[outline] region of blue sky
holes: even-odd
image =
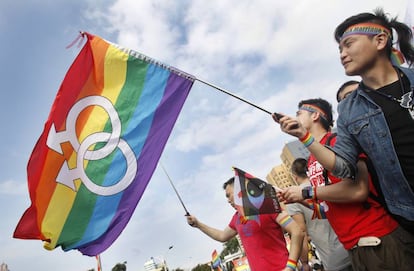
[[[98,1],[63,0],[51,1],[32,0],[22,1],[2,0],[0,4],[0,33],[2,42],[0,75],[2,85],[0,115],[2,125],[0,145],[1,152],[0,193],[1,218],[0,235],[0,262],[8,263],[10,270],[58,270],[62,271],[85,270],[95,267],[95,260],[76,251],[64,252],[59,248],[47,252],[40,241],[18,240],[11,237],[18,220],[29,204],[26,180],[26,166],[32,150],[41,133],[57,91],[66,72],[79,51],[76,46],[65,49],[76,37],[80,30],[89,32],[162,61],[228,90],[269,110],[293,114],[300,99],[322,97],[332,102],[335,108],[335,92],[338,86],[347,79],[339,62],[339,56],[333,33],[335,26],[348,16],[382,7],[393,16],[404,19],[407,0],[328,1],[316,0],[270,1],[213,1],[134,1],[130,0]],[[231,166],[236,166],[264,179],[272,167],[280,163],[279,156],[284,143],[293,139],[281,133],[268,115],[197,81],[186,102],[161,158],[163,164],[174,182],[189,210],[202,221],[218,228],[226,226],[233,212],[225,199],[221,184],[232,175]],[[213,249],[221,250],[222,246],[186,224],[183,210],[163,171],[157,168],[128,226],[111,247],[102,254],[103,269],[108,271],[118,262],[128,261],[128,270],[142,271],[144,262],[151,257],[166,259],[171,268],[187,268],[210,260]]]

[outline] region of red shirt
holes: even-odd
[[[243,244],[250,267],[252,271],[279,271],[285,268],[288,258],[288,252],[282,228],[276,221],[277,214],[262,214],[258,216],[256,220],[248,220],[244,223],[242,222],[238,213],[235,213],[229,225],[229,227],[237,231]]]
[[[382,237],[392,232],[398,227],[398,223],[391,217],[380,203],[369,197],[367,201],[369,208],[366,207],[367,204],[359,203],[339,203],[320,201],[318,202],[325,208],[326,216],[335,232],[345,248],[349,250],[357,244],[359,238],[369,236]],[[308,173],[310,181],[313,186],[325,186],[325,181],[323,175],[323,168],[312,154],[308,161]],[[336,183],[342,180],[335,177],[328,172],[328,178],[331,183]],[[370,178],[369,181],[369,189],[375,196],[377,194]],[[327,133],[319,143],[325,144],[330,133]],[[333,146],[336,141],[336,137],[331,139],[330,145]]]

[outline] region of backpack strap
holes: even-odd
[[[384,198],[379,191],[381,191],[378,182],[376,181],[378,178],[372,163],[368,156],[365,160],[368,170],[369,174],[371,175],[371,179],[374,179],[373,183],[376,190],[378,194],[378,196],[373,193],[370,190],[368,197],[379,203],[384,206],[386,206]],[[325,143],[325,146],[331,146],[331,143],[332,139],[336,137],[338,135],[335,133],[331,133],[328,137]],[[328,172],[325,168],[323,171],[323,175],[325,183],[325,185],[329,185],[330,181],[328,177]],[[369,202],[366,201],[362,203],[365,209],[369,209],[371,207],[369,203]]]
[[[327,138],[326,143],[325,141],[325,146],[331,146],[331,143],[332,139],[336,137],[338,135],[335,133],[331,133]],[[330,183],[330,181],[328,177],[328,171],[324,168],[323,172],[323,176],[325,184],[325,185],[329,185]]]
[[[371,182],[373,185],[377,194],[376,196],[372,191],[369,191],[369,193],[368,197],[375,201],[379,203],[388,211],[388,209],[381,189],[379,184],[378,177],[372,162],[370,158],[366,156],[365,162],[369,173],[371,178]],[[367,202],[365,202],[364,205],[365,208],[368,209],[370,208],[370,204]]]

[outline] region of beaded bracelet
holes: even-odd
[[[309,131],[308,130],[304,137],[300,138],[299,140],[303,143],[305,147],[309,147],[314,141],[314,137],[311,135]]]
[[[290,259],[288,259],[286,266],[286,267],[291,269],[295,271],[297,266],[297,261]]]

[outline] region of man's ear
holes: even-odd
[[[312,112],[311,116],[312,120],[316,122],[317,121],[318,121],[321,116],[319,112],[315,111],[317,112]]]
[[[377,34],[374,38],[378,50],[383,50],[387,46],[390,37],[385,33],[379,33],[381,34]]]

